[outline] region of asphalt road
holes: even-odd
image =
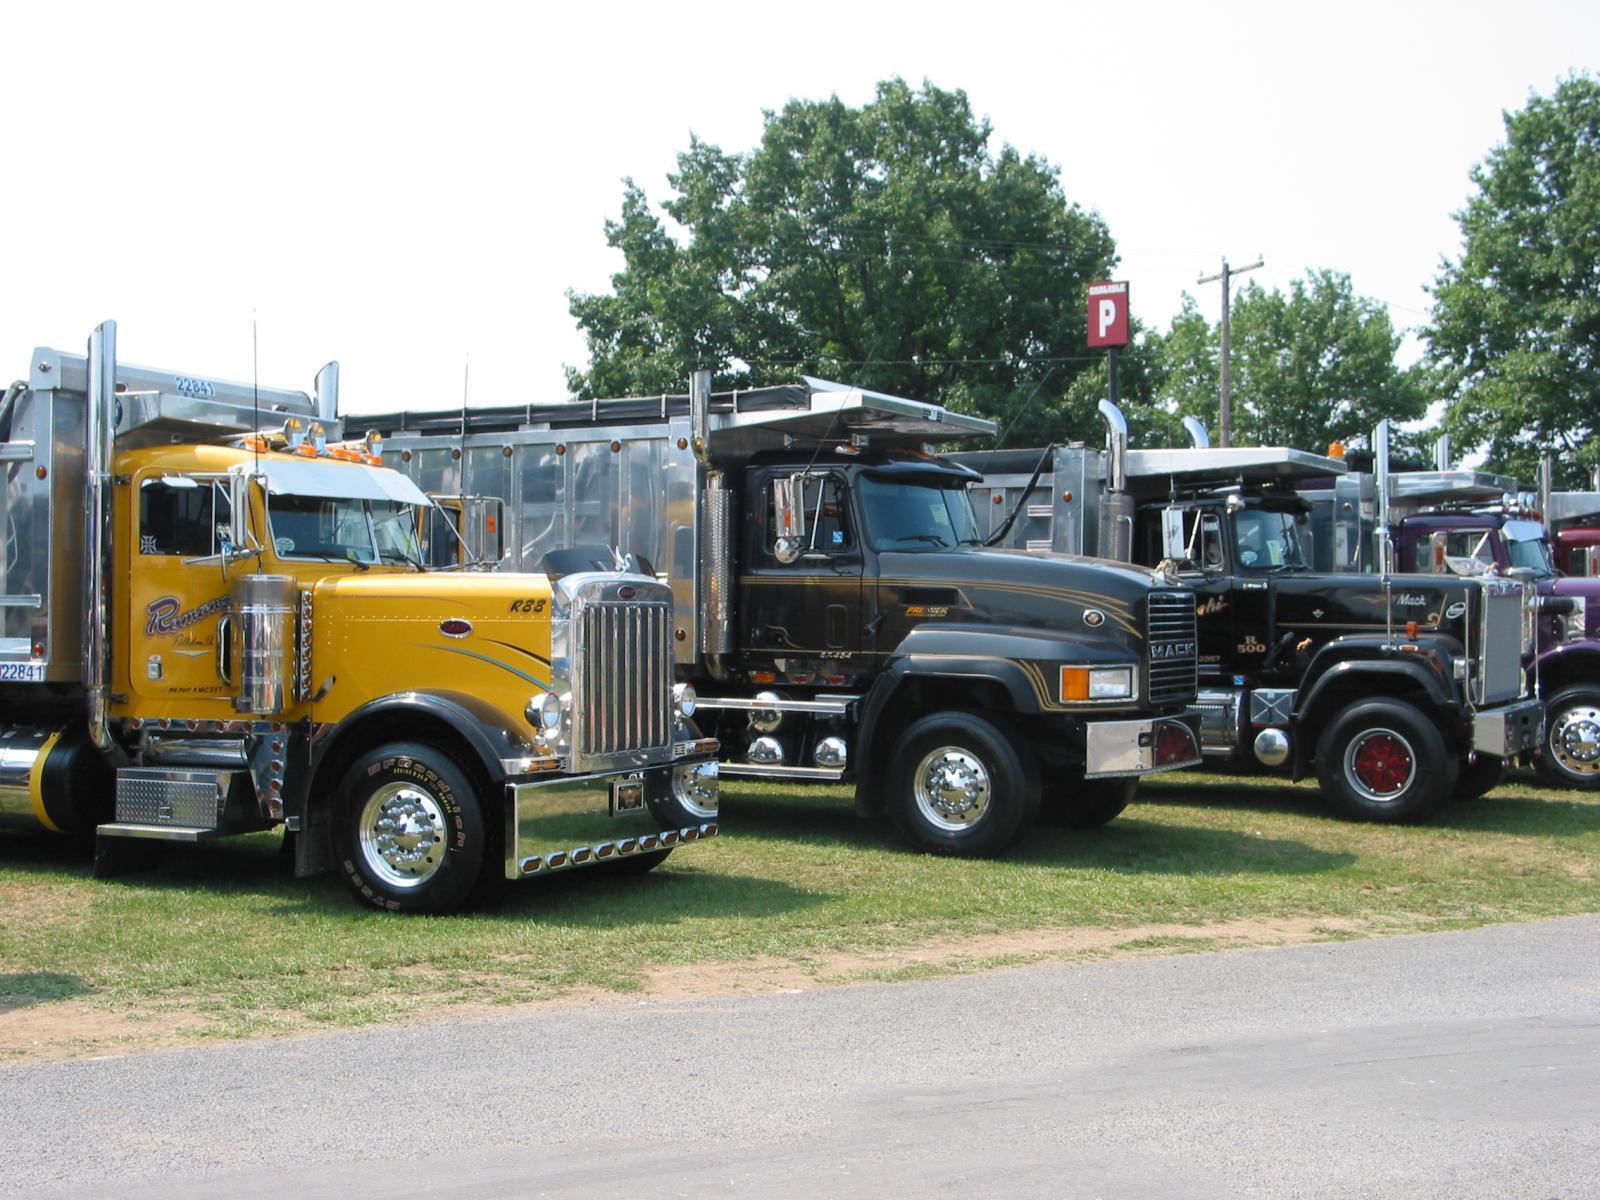
[[[765,997],[589,1005],[484,1023],[366,1032],[63,1064],[0,1068],[0,1194],[144,1199],[376,1197],[883,1197],[887,1196],[1128,1197],[1600,1197],[1600,916],[1425,937],[1008,971],[952,980]]]

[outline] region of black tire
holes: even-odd
[[[1456,799],[1469,800],[1480,798],[1501,784],[1508,770],[1506,762],[1500,758],[1488,755],[1480,755],[1475,762],[1463,762],[1460,766],[1455,792]]]
[[[632,854],[614,859],[603,868],[609,871],[612,876],[634,876],[646,874],[664,862],[673,853],[671,849]]]
[[[447,913],[458,909],[496,864],[489,854],[492,839],[472,777],[435,746],[406,742],[376,748],[359,758],[345,774],[335,801],[333,833],[340,871],[360,901],[380,910],[407,913]],[[406,831],[395,837],[392,823],[399,818],[407,822]]]
[[[1558,787],[1589,790],[1600,789],[1600,689],[1590,686],[1574,686],[1558,692],[1547,702],[1544,739],[1534,765],[1541,778]]]
[[[1041,801],[1040,823],[1051,827],[1075,830],[1091,830],[1104,826],[1121,814],[1134,799],[1139,781],[1138,777],[1088,780],[1079,776],[1073,782],[1063,783]]]
[[[888,811],[899,834],[912,846],[926,852],[970,857],[999,855],[1009,848],[1036,820],[1040,802],[1039,774],[1033,750],[1000,720],[963,710],[924,716],[906,729],[895,744],[888,776]]]
[[[1459,763],[1449,752],[1440,733],[1427,716],[1412,704],[1391,698],[1355,702],[1334,715],[1317,743],[1316,768],[1322,791],[1338,814],[1349,819],[1396,823],[1420,820],[1435,810],[1456,788]]]
[[[714,763],[678,764],[668,769],[655,771],[647,779],[646,798],[651,814],[664,829],[679,830],[686,827],[696,827],[718,821],[717,780]],[[696,789],[703,784],[698,771],[710,767],[710,795]]]

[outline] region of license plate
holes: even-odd
[[[45,665],[39,662],[14,663],[0,663],[0,682],[43,682],[45,678]]]
[[[614,781],[611,788],[612,796],[612,812],[617,813],[640,810],[644,803],[644,785],[642,781],[634,780]]]

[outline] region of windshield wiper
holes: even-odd
[[[398,548],[384,548],[379,551],[379,561],[401,561],[412,567],[419,572],[425,572],[425,568],[421,561],[412,557],[403,550]]]
[[[896,542],[902,541],[923,540],[940,547],[946,547],[950,544],[941,536],[928,533],[913,533],[895,536],[892,540]]]

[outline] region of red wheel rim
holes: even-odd
[[[1347,760],[1354,782],[1371,795],[1389,799],[1405,790],[1415,774],[1415,763],[1411,748],[1403,738],[1387,729],[1366,733],[1352,745]]]

